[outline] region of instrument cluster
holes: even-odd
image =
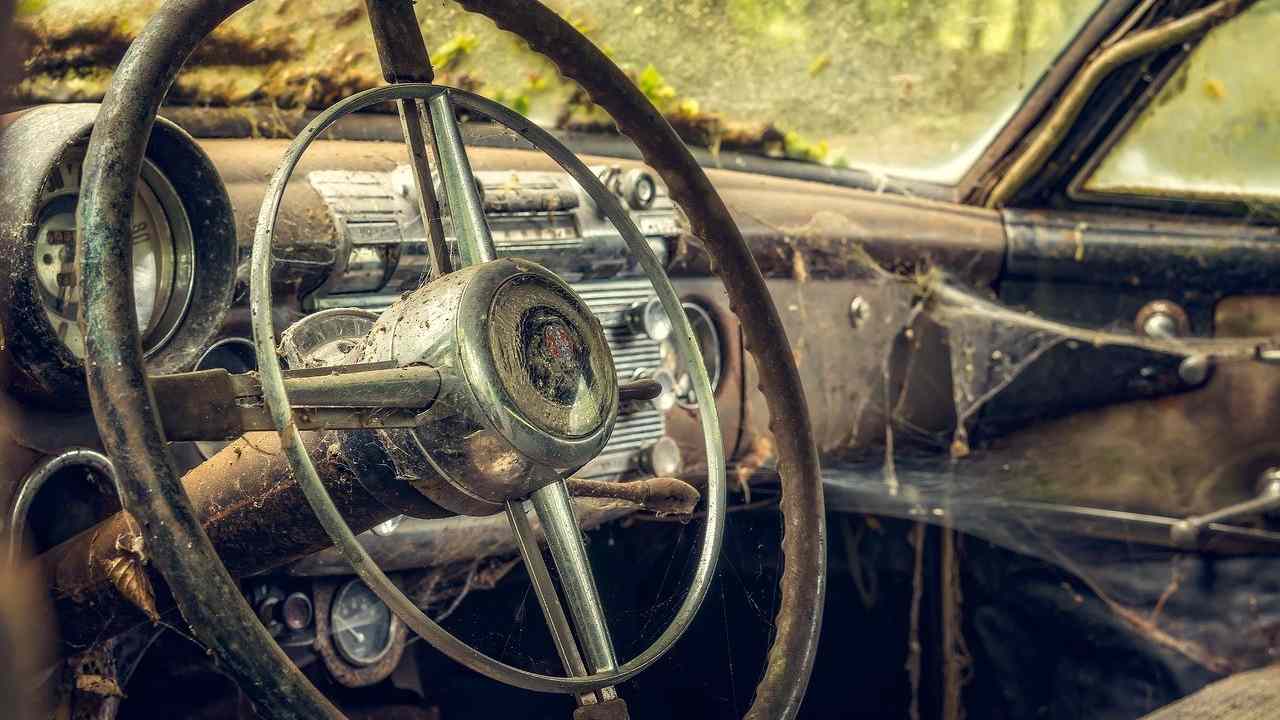
[[[76,216],[87,142],[98,106],[83,104],[38,107],[0,118],[0,217],[17,219],[0,228],[0,301],[6,347],[19,374],[14,389],[20,394],[56,406],[85,407],[87,400],[83,366],[85,348],[78,318],[81,310],[76,268]],[[232,302],[237,256],[235,225],[230,200],[211,161],[190,136],[171,123],[158,121],[139,174],[131,216],[132,288],[149,371],[158,374],[189,369],[214,338]]]

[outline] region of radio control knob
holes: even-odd
[[[633,210],[646,210],[652,206],[657,196],[657,186],[656,181],[651,174],[643,170],[633,169],[624,174],[619,185],[620,194]]]

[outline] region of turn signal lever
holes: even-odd
[[[439,369],[419,364],[401,367],[391,363],[372,363],[287,371],[284,378],[301,430],[415,428],[418,416],[434,404],[447,378]],[[168,441],[233,440],[248,432],[275,430],[256,373],[232,374],[221,368],[152,378],[156,401]],[[619,386],[620,403],[650,401],[661,394],[663,386],[651,379],[639,379]]]

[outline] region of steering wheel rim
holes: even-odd
[[[359,577],[414,631],[451,659],[491,679],[531,691],[580,694],[623,682],[645,670],[670,650],[687,629],[711,586],[724,529],[726,488],[723,443],[710,380],[690,324],[681,307],[681,301],[656,255],[619,201],[583,163],[549,133],[522,116],[484,97],[455,88],[425,83],[400,83],[365,90],[331,105],[309,122],[291,143],[269,183],[256,228],[250,266],[250,311],[261,386],[287,458],[316,516]],[[278,213],[289,178],[312,141],[341,118],[378,103],[396,100],[428,100],[442,93],[459,107],[486,116],[522,137],[556,161],[583,188],[624,237],[630,250],[641,262],[675,328],[672,337],[693,378],[707,452],[707,523],[689,591],[673,620],[653,644],[618,669],[581,676],[551,676],[524,670],[497,660],[469,646],[427,616],[380,570],[341,516],[320,479],[295,423],[276,349],[270,276],[272,243]]]
[[[163,96],[197,44],[248,0],[170,0],[150,21],[117,68],[90,140],[79,212],[77,262],[84,289],[82,312],[88,357],[86,369],[94,411],[108,451],[120,469],[119,490],[126,509],[138,520],[153,561],[167,580],[183,614],[196,633],[234,673],[253,700],[279,717],[341,717],[337,710],[306,683],[251,612],[202,529],[172,467],[145,372],[132,301],[128,213],[145,146]],[[788,718],[797,711],[811,672],[820,627],[825,586],[825,527],[817,454],[798,373],[782,324],[747,245],[706,176],[660,114],[608,58],[564,20],[540,4],[461,0],[462,5],[517,33],[584,88],[612,116],[662,176],[714,260],[731,298],[731,308],[743,319],[748,351],[755,355],[778,449],[784,519],[782,593],[775,639],[749,717]]]

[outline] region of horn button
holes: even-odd
[[[420,417],[417,430],[380,430],[400,477],[447,511],[476,515],[499,512],[508,500],[522,499],[539,487],[579,468],[598,454],[609,437],[618,412],[618,382],[602,325],[583,301],[556,275],[534,263],[517,259],[500,259],[454,272],[419,288],[384,312],[368,337],[360,362],[422,363],[441,369],[445,379],[438,401]]]

